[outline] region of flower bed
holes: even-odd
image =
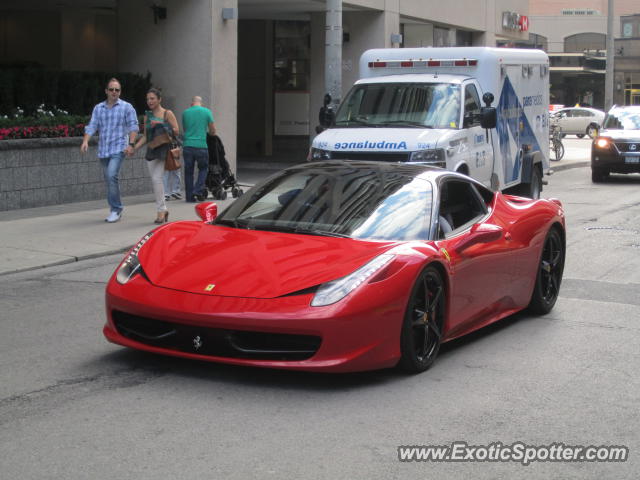
[[[79,123],[81,124],[71,125],[62,124],[54,126],[17,126],[6,128],[0,128],[0,140],[20,139],[43,138],[66,137],[83,136],[85,123]]]
[[[56,107],[46,108],[43,103],[37,109],[33,116],[24,116],[24,110],[19,107],[10,115],[0,116],[0,140],[65,137],[82,136],[84,133],[84,126],[89,121],[89,116],[71,115],[66,111]]]

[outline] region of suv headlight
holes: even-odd
[[[144,245],[153,234],[153,232],[150,232],[141,239],[138,243],[129,253],[123,261],[117,271],[116,278],[117,282],[124,285],[132,278],[138,274],[143,273],[141,265],[138,258],[138,254],[143,245]]]
[[[395,256],[391,254],[382,254],[372,260],[352,273],[346,276],[326,283],[320,286],[316,292],[310,306],[316,307],[330,305],[337,302],[345,297],[370,277],[376,272],[388,264]]]
[[[314,148],[312,146],[309,157],[309,161],[315,161],[330,160],[331,158],[331,151],[322,149]]]
[[[410,153],[409,162],[421,163],[425,163],[431,165],[445,168],[446,166],[445,154],[443,149],[430,149],[426,150],[419,150]]]
[[[608,149],[610,148],[612,143],[610,138],[604,137],[599,137],[594,140],[594,145],[596,148],[603,149]]]

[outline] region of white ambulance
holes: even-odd
[[[309,160],[342,159],[360,159],[426,163],[465,173],[489,187],[538,198],[542,189],[542,177],[549,169],[549,62],[546,54],[539,50],[474,47],[375,49],[366,51],[360,58],[360,78],[341,102],[331,126],[313,139]]]

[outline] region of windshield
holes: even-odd
[[[347,95],[337,112],[335,126],[340,127],[357,127],[361,126],[390,127],[403,126],[425,128],[458,128],[461,116],[460,109],[461,101],[460,85],[440,83],[377,83],[355,85]]]
[[[640,129],[640,111],[633,111],[617,110],[608,114],[605,120],[603,128],[610,130],[615,129],[632,130],[636,130]]]
[[[252,229],[307,234],[346,237],[371,240],[428,240],[432,196],[432,188],[429,182],[400,172],[386,171],[377,167],[356,168],[346,165],[309,167],[285,171],[258,184],[238,199],[216,219],[215,224]]]

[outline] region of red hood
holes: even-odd
[[[387,250],[394,243],[388,242],[375,242],[329,237],[250,230],[211,225],[199,222],[176,222],[158,230],[138,253],[144,272],[153,284],[168,288],[202,294],[237,297],[273,298],[311,287],[349,274],[371,259]]]

